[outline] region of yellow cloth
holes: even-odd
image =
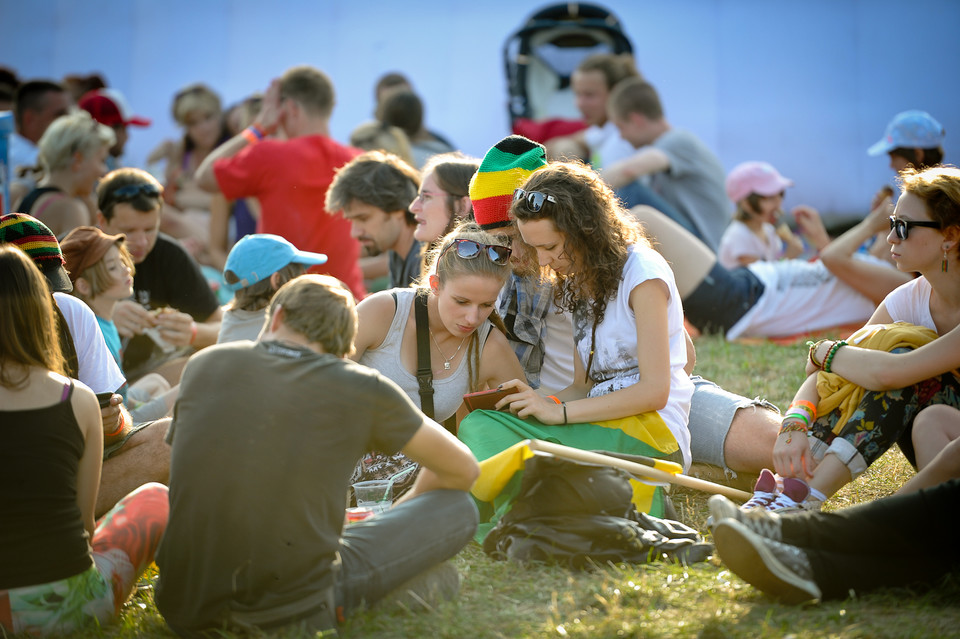
[[[939,336],[936,332],[928,328],[904,322],[897,322],[889,324],[867,325],[853,333],[847,341],[851,345],[863,348],[889,352],[897,348],[918,348],[932,341]],[[819,417],[840,408],[840,417],[832,431],[837,435],[849,419],[862,399],[865,389],[843,378],[839,374],[820,371],[817,376],[817,389],[819,400],[817,411]]]

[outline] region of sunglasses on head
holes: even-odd
[[[458,256],[464,259],[475,259],[483,252],[491,262],[498,265],[506,265],[512,252],[509,247],[497,245],[490,245],[466,239],[455,239],[452,243],[448,245],[442,250],[438,259],[438,263],[442,259],[444,254],[452,247],[456,247],[456,251]]]
[[[544,202],[556,203],[556,199],[552,196],[538,191],[526,191],[521,188],[516,188],[513,197],[513,202],[524,201],[526,206],[531,212],[536,213],[542,209]]]
[[[100,208],[103,211],[116,204],[132,200],[141,195],[152,197],[160,197],[161,193],[160,189],[154,184],[147,182],[148,183],[133,184],[122,186],[112,191],[108,194]]]
[[[898,218],[894,216],[889,217],[890,230],[895,230],[897,237],[901,240],[907,240],[909,235],[910,228],[915,227],[923,227],[928,228],[941,229],[942,225],[938,222],[928,221],[914,221]]]

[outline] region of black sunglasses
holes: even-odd
[[[928,221],[913,221],[901,219],[891,215],[889,218],[890,229],[896,231],[897,237],[901,240],[907,240],[909,235],[910,228],[915,227],[923,227],[928,228],[941,229],[942,225],[938,222]]]
[[[542,208],[544,201],[556,204],[556,200],[553,196],[537,191],[532,191],[528,192],[520,188],[514,190],[513,202],[524,201],[528,209],[534,213],[538,213]]]
[[[441,251],[438,262],[442,259],[444,254],[452,247],[456,246],[456,251],[458,256],[464,259],[476,259],[481,253],[485,253],[489,260],[495,264],[503,266],[507,264],[512,251],[509,247],[497,245],[489,245],[466,239],[456,239]]]
[[[106,194],[103,202],[100,206],[101,211],[105,211],[110,207],[122,202],[130,201],[141,195],[152,197],[160,197],[162,190],[154,184],[148,183],[126,185],[118,188]]]

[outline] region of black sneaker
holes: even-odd
[[[806,554],[800,548],[768,539],[755,533],[742,523],[733,519],[726,519],[718,523],[713,532],[714,541],[718,555],[733,572],[752,585],[767,594],[785,603],[796,604],[820,598],[822,593],[813,579],[812,569]]]
[[[765,510],[761,508],[749,510],[744,510],[727,498],[721,495],[712,495],[708,501],[708,506],[711,514],[710,519],[711,529],[723,521],[731,519],[739,522],[755,533],[765,538],[776,541],[782,541],[780,515]]]

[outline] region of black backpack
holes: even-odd
[[[609,562],[645,563],[663,557],[669,560],[687,563],[705,560],[712,553],[712,545],[704,542],[697,531],[677,521],[662,519],[638,512],[631,501],[630,474],[614,467],[587,464],[549,456],[535,455],[526,461],[520,491],[511,508],[485,538],[483,546],[486,553],[497,559],[507,559],[520,562],[553,561],[578,569]],[[616,455],[627,460],[631,456]]]

